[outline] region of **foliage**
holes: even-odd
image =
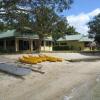
[[[77,32],[76,32],[75,28],[72,26],[68,26],[67,30],[65,34],[70,35],[81,34]]]
[[[55,45],[54,47],[53,45],[53,50],[58,51],[59,51],[71,50],[74,51],[72,50],[79,51],[80,51],[80,48],[78,48],[71,46],[64,45],[58,46],[60,45]]]
[[[95,35],[95,40],[99,42],[100,42],[100,14],[99,14],[93,18],[88,24],[88,26],[90,30],[89,31],[90,37],[94,37]]]
[[[59,38],[63,36],[64,36],[68,29],[68,23],[66,19],[64,18],[62,19],[60,19],[56,24],[54,28],[54,33],[52,34],[53,38],[55,41]]]
[[[16,28],[16,30],[22,32],[20,33],[24,33],[27,29],[31,30],[33,32],[37,33],[39,35],[38,48],[40,48],[41,43],[42,39],[46,36],[51,35],[58,32],[58,34],[63,33],[65,32],[66,28],[66,23],[63,18],[60,17],[58,13],[62,12],[62,11],[70,8],[72,3],[73,3],[73,0],[2,0],[0,3],[0,9],[1,7],[0,14],[0,18],[3,20],[0,20],[0,23],[2,22],[4,27],[1,27],[0,28],[2,30],[6,28],[7,29],[11,29]],[[1,26],[3,25],[0,24],[0,25]],[[24,32],[23,31],[24,29]]]
[[[55,41],[61,37],[64,37],[66,35],[70,35],[81,34],[77,32],[76,31],[74,27],[69,25],[66,20],[62,20],[64,21],[62,25],[61,23],[58,28],[58,32],[57,29],[55,33],[54,31],[53,37]]]
[[[69,46],[55,46],[54,45],[53,50],[58,51],[60,51],[71,50]]]

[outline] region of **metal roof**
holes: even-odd
[[[64,37],[60,38],[57,40],[58,42],[63,41],[75,41],[86,42],[93,41],[95,40],[90,38],[87,36],[83,35],[79,34],[81,35],[67,35]]]
[[[57,41],[67,41],[78,40],[83,36],[81,35],[67,35],[63,37],[58,39]]]
[[[44,40],[47,41],[53,41],[52,37],[50,36],[48,37],[44,37]]]
[[[39,36],[36,34],[21,34],[17,32],[15,31],[17,30],[7,30],[9,31],[0,32],[0,39],[13,37],[22,38],[27,39],[25,38],[32,39],[39,39]],[[44,40],[51,41],[52,41],[52,37],[45,37]]]
[[[1,32],[0,33],[0,39],[4,38],[11,37],[15,36],[15,30],[7,30],[9,31]]]
[[[20,37],[25,38],[33,38],[38,39],[39,38],[38,35],[34,34],[21,34],[17,32],[15,31],[17,30],[7,30],[9,31],[0,32],[0,39],[5,38],[13,37],[17,37],[22,38]]]
[[[88,36],[84,36],[78,41],[83,42],[90,42],[94,41],[94,38],[89,38]]]

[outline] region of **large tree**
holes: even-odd
[[[65,34],[70,35],[81,34],[79,33],[78,33],[74,27],[69,25],[68,24],[67,32],[66,30]]]
[[[64,19],[59,16],[59,13],[63,11],[64,10],[69,9],[71,5],[73,2],[73,0],[2,0],[0,3],[0,18],[1,24],[0,29],[6,28],[10,29],[12,28],[16,28],[17,31],[22,31],[27,28],[26,27],[31,29],[34,33],[37,33],[39,37],[38,46],[38,51],[40,48],[41,42],[44,37],[50,35],[51,35],[55,32],[62,33],[66,30],[63,29],[66,27],[66,23],[65,23]],[[3,27],[1,27],[2,25],[3,23]]]
[[[95,37],[95,40],[99,42],[100,42],[100,14],[99,14],[93,18],[88,24],[90,37]]]
[[[62,19],[58,25],[56,25],[57,27],[54,33],[53,34],[53,38],[55,41],[61,37],[64,37],[66,35],[70,35],[81,34],[77,32],[76,32],[75,28],[72,26],[70,26],[66,20],[67,19],[63,19],[63,21]]]

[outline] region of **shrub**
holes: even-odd
[[[53,50],[57,50],[57,51],[61,50],[62,51],[66,50],[70,50],[70,47],[68,46],[55,46],[54,45]]]

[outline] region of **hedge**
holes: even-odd
[[[72,46],[55,46],[54,45],[53,50],[57,51],[61,51],[70,50],[75,50],[80,51],[81,49],[80,48],[76,48]]]
[[[70,47],[68,46],[55,46],[54,45],[53,50],[59,50],[57,51],[62,50],[64,51],[65,50],[70,50]]]

